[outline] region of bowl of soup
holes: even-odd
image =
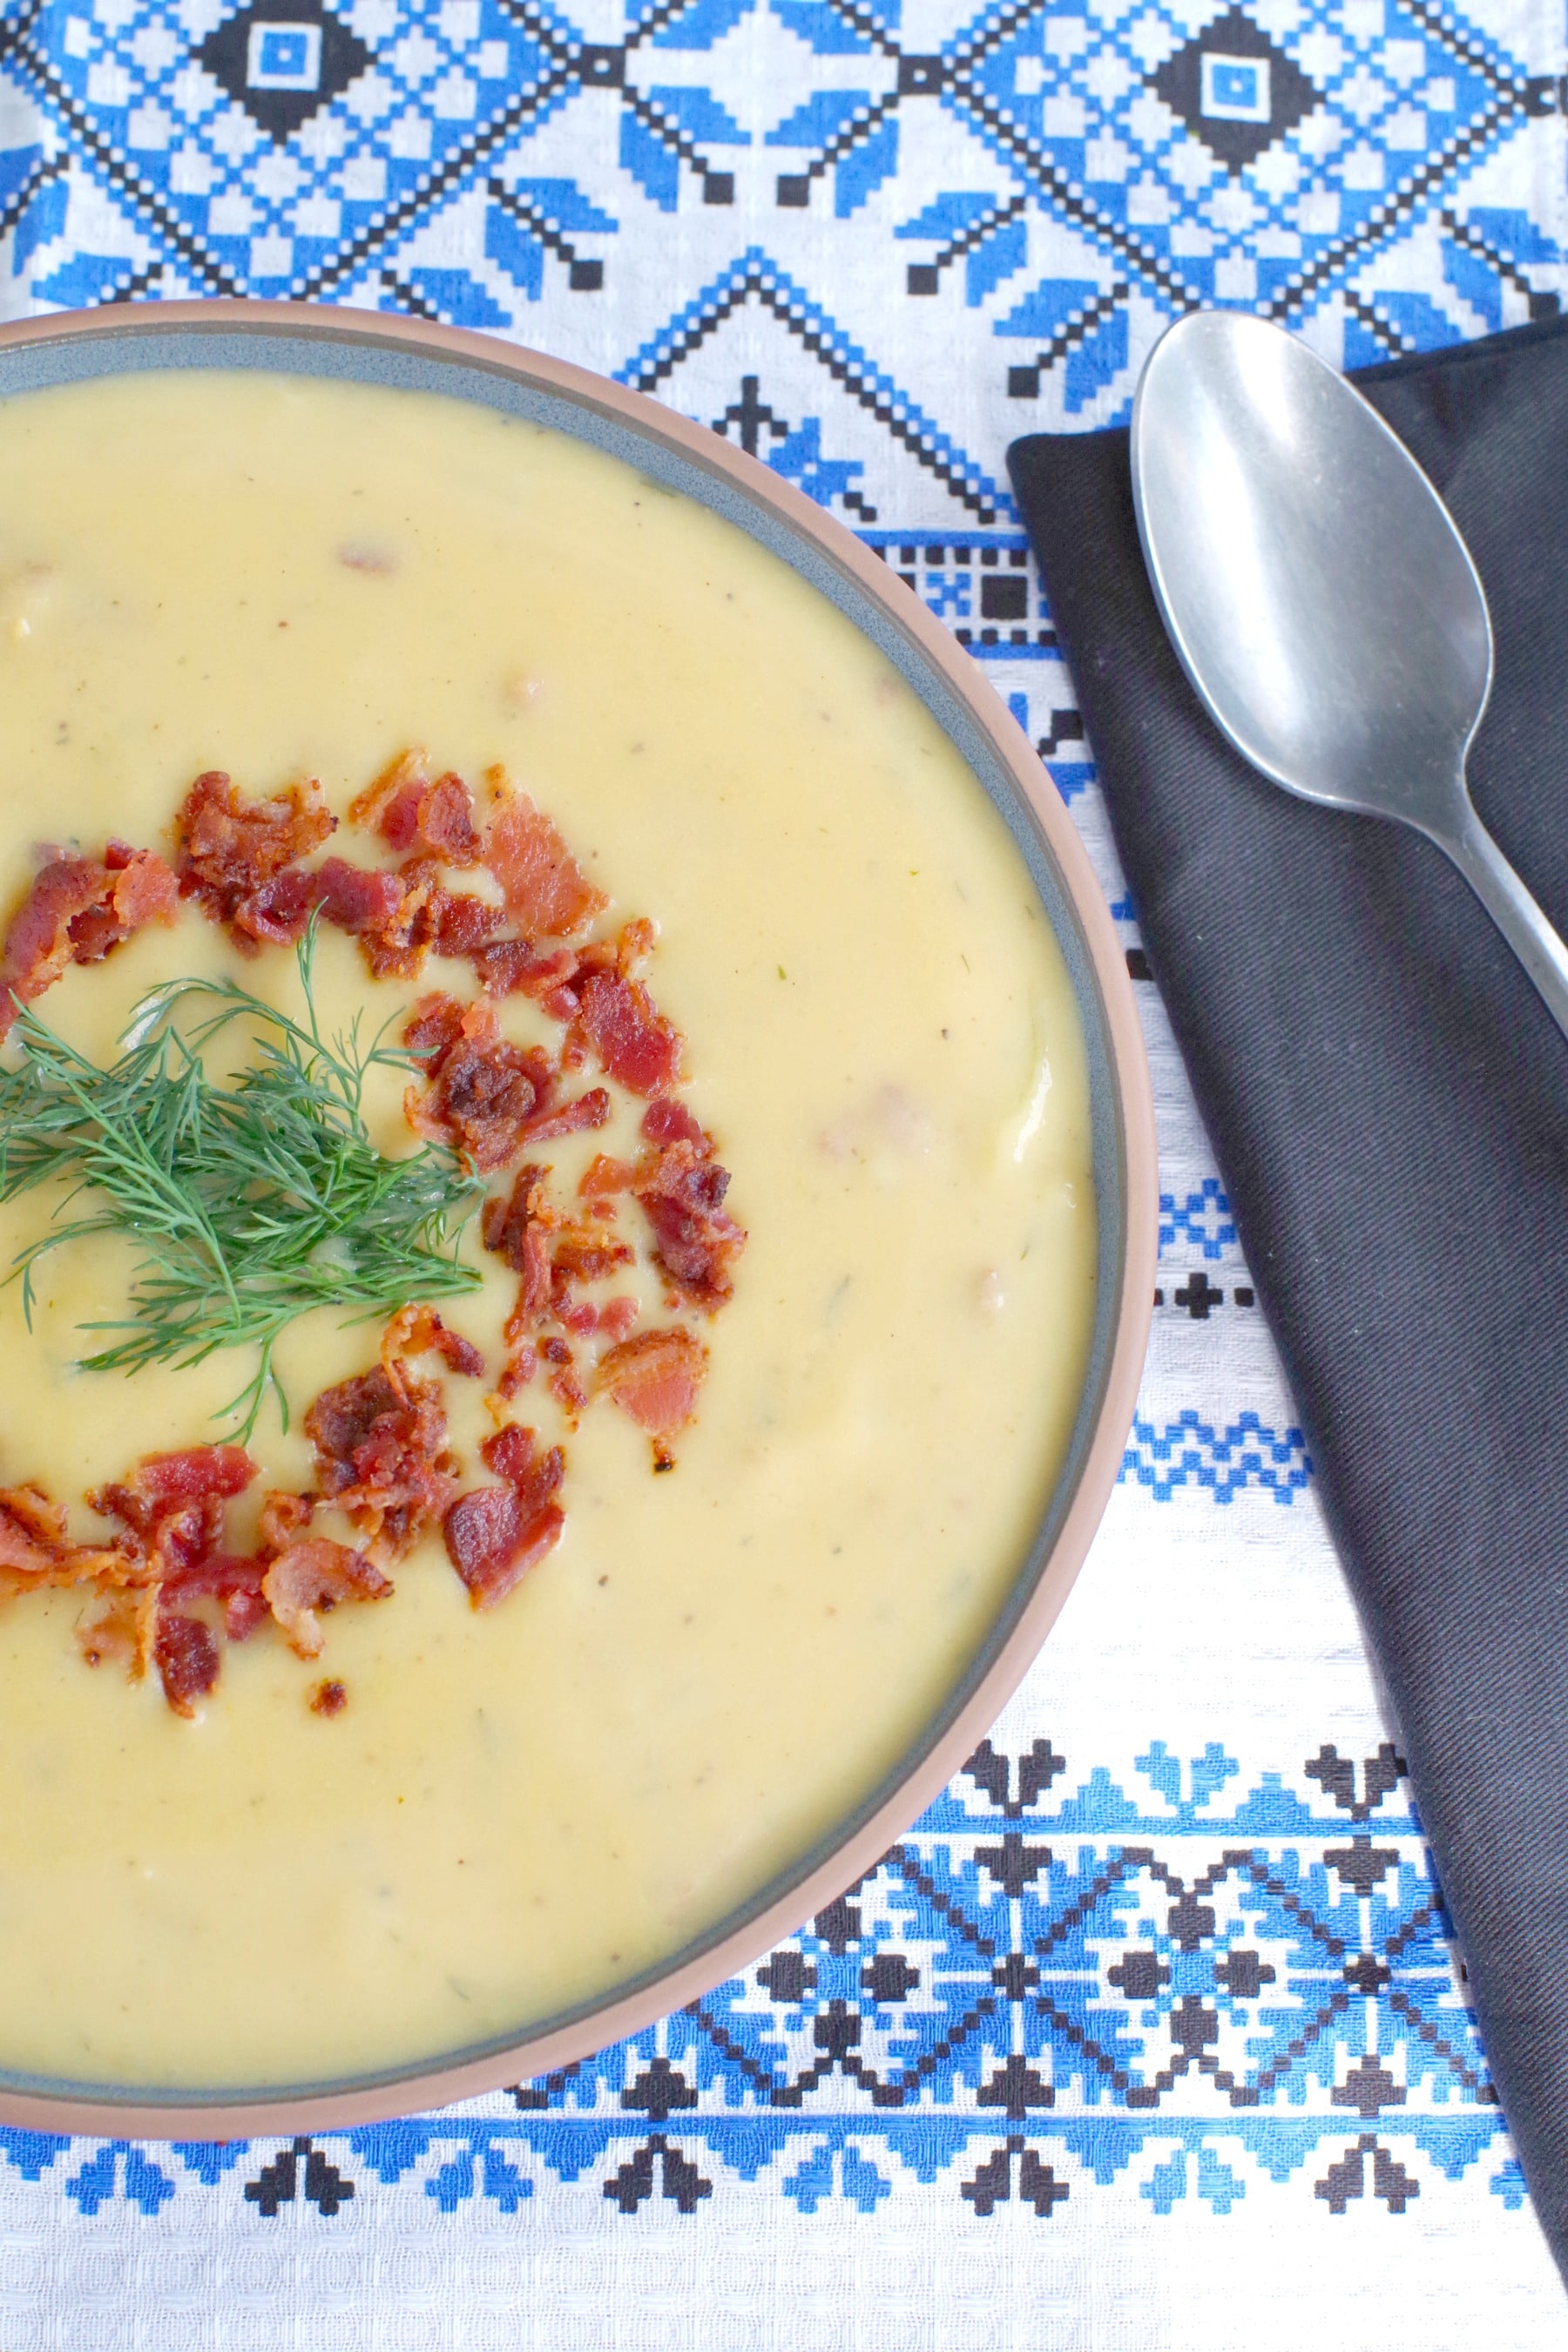
[[[217,303],[45,319],[0,332],[0,915],[8,1036],[0,1079],[0,2116],[47,2127],[213,2136],[371,2118],[562,2066],[735,1974],[871,1865],[973,1749],[1046,1637],[1117,1478],[1146,1339],[1155,1255],[1155,1164],[1147,1074],[1123,957],[1088,860],[1040,762],[970,659],[875,555],[762,464],[651,402],[566,364],[452,330],[293,307]]]

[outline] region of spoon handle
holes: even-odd
[[[1568,1036],[1568,947],[1467,802],[1459,830],[1438,837],[1441,846],[1470,884],[1523,966],[1561,1030]]]

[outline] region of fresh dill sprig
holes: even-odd
[[[296,1317],[323,1306],[348,1308],[353,1320],[477,1289],[482,1277],[458,1259],[458,1234],[486,1189],[448,1151],[431,1144],[395,1160],[374,1149],[360,1109],[364,1078],[374,1066],[415,1068],[415,1057],[376,1037],[363,1045],[358,1016],[346,1035],[322,1037],[312,993],[314,925],[298,950],[306,1023],[297,1023],[232,980],[173,980],[140,1001],[111,1067],[99,1068],[25,1008],[12,1028],[25,1058],[0,1074],[0,1202],[52,1179],[70,1183],[51,1231],[16,1255],[10,1279],[21,1278],[30,1328],[37,1261],[61,1244],[103,1232],[125,1236],[139,1252],[125,1318],[80,1327],[116,1339],[82,1360],[83,1370],[136,1371],[157,1363],[191,1367],[224,1347],[258,1348],[257,1373],[224,1411],[248,1438],[269,1385],[276,1390],[286,1428],[289,1411],[272,1363],[277,1338]],[[223,1086],[208,1077],[202,1055],[232,1023],[251,1024],[255,1058]],[[174,1016],[202,999],[218,1008],[181,1030]],[[82,1213],[65,1215],[86,1194]]]

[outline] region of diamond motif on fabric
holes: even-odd
[[[281,142],[353,83],[371,63],[372,53],[364,42],[319,0],[254,0],[254,4],[224,20],[199,47],[196,57],[232,98],[273,141]]]
[[[1231,9],[1168,58],[1149,80],[1154,91],[1215,156],[1235,173],[1252,162],[1316,108],[1321,96],[1309,77],[1239,10]]]

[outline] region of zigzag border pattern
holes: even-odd
[[[1217,1505],[1227,1505],[1252,1487],[1270,1493],[1276,1503],[1288,1508],[1311,1482],[1313,1472],[1301,1430],[1291,1426],[1280,1430],[1266,1425],[1256,1412],[1243,1411],[1234,1422],[1220,1426],[1206,1420],[1194,1408],[1162,1424],[1135,1415],[1120,1476],[1147,1489],[1158,1502],[1169,1502],[1184,1488],[1209,1494]]]
[[[652,392],[733,312],[752,298],[772,312],[812,356],[825,361],[837,380],[970,508],[982,526],[1018,520],[1012,498],[905,394],[761,247],[748,247],[615,371],[615,380],[638,391]]]

